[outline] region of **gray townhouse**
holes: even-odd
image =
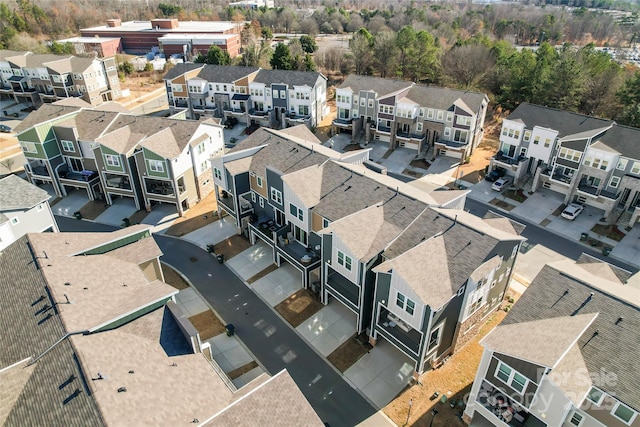
[[[245,388],[238,389],[213,358],[210,344],[203,341],[186,314],[174,301],[177,290],[165,283],[159,258],[162,254],[152,237],[149,226],[134,225],[111,233],[43,233],[27,234],[3,250],[0,268],[4,279],[1,283],[0,320],[4,332],[0,336],[0,382],[4,387],[0,409],[1,421],[4,426],[41,425],[89,426],[93,427],[146,425],[171,426],[187,423],[209,426],[250,425],[244,421],[260,419],[266,425],[284,424],[289,425],[320,426],[324,425],[286,370],[271,376],[263,372]]]
[[[233,216],[239,233],[244,233],[253,244],[259,239],[272,248],[273,260],[278,265],[287,262],[300,271],[302,286],[318,293],[323,304],[342,304],[354,314],[353,333],[368,333],[373,343],[383,337],[415,361],[416,376],[436,363],[473,337],[477,325],[499,306],[509,281],[521,241],[522,226],[496,215],[483,219],[477,218],[463,211],[466,190],[426,191],[369,169],[368,149],[340,154],[318,143],[304,125],[281,130],[260,129],[224,155],[212,160],[219,211]],[[413,304],[413,309],[402,310],[387,301],[398,300],[396,284],[404,279],[418,290],[410,292],[402,288],[408,304]],[[424,264],[424,276],[418,276],[394,266],[394,262],[405,263]],[[439,300],[417,298],[417,293],[439,292]],[[426,351],[429,336],[438,342]],[[448,294],[441,289],[448,283]]]
[[[544,266],[502,322],[480,342],[484,350],[463,418],[472,426],[622,427],[640,425],[640,390],[637,385],[640,377],[636,362],[640,339],[640,300],[638,288],[631,284],[634,279],[628,272],[584,254],[577,261],[569,260],[554,262]]]
[[[91,109],[56,104],[44,105],[29,115],[15,130],[27,162],[24,167],[29,181],[38,185],[51,185],[58,196],[62,197],[75,190],[86,191],[88,200],[100,199],[111,205],[116,198],[127,198],[139,209],[150,209],[159,202],[176,206],[176,211],[180,216],[193,205],[213,191],[213,178],[209,161],[211,157],[222,154],[223,148],[222,126],[214,119],[199,121],[131,115],[109,104]]]
[[[13,99],[17,102],[30,104],[37,107],[43,103],[52,103],[63,98],[79,98],[92,105],[96,105],[117,99],[122,96],[115,57],[99,58],[92,56],[83,57],[77,56],[66,56],[47,54],[34,54],[30,52],[22,52],[0,51],[0,96],[4,99]]]
[[[220,118],[226,121],[232,118],[248,126],[259,125],[277,129],[303,124],[313,128],[329,113],[326,104],[326,77],[316,72],[270,70],[253,67],[210,65],[183,63],[174,67],[164,77],[171,112],[187,109],[190,117],[197,118],[204,116]]]
[[[523,103],[503,121],[500,138],[500,149],[491,161],[491,168],[502,167],[519,187],[531,185],[532,191],[544,187],[563,194],[565,203],[578,202],[602,209],[605,217],[609,223],[617,223],[622,226],[633,226],[640,217],[640,129],[619,125],[611,121],[531,104]]]
[[[337,117],[333,122],[333,132],[350,132],[353,139],[364,138],[365,142],[376,140],[388,142],[390,150],[399,147],[414,149],[418,152],[433,149],[433,156],[444,155],[465,160],[480,142],[483,136],[484,121],[489,100],[487,96],[481,93],[444,88],[382,78],[356,75],[350,75],[336,90]]]

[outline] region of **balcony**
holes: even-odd
[[[167,197],[172,198],[176,196],[173,184],[172,182],[168,181],[149,179],[145,179],[145,190],[148,195],[156,196],[158,195]],[[184,186],[179,187],[179,192],[183,193],[185,190]]]
[[[45,177],[49,179],[50,179],[50,175],[48,170],[46,167],[35,162],[25,163],[25,169],[31,176],[36,177]]]
[[[277,231],[277,247],[280,254],[300,270],[306,270],[316,268],[320,261],[318,254],[314,251],[295,239],[292,232],[285,232],[287,228],[286,227]]]
[[[310,115],[302,115],[291,113],[290,113],[286,115],[286,119],[287,123],[299,124],[308,122],[312,119]]]
[[[337,272],[330,268],[329,269],[329,273],[327,279],[327,285],[339,293],[351,303],[352,307],[357,309],[359,305],[359,300],[360,288],[355,284]]]
[[[397,344],[412,354],[414,358],[418,357],[419,348],[422,340],[422,333],[414,329],[403,322],[384,307],[381,307],[380,317],[376,325],[377,329],[382,332],[384,336]]]
[[[352,129],[352,119],[347,119],[337,118],[333,120],[332,124],[337,127],[348,129]]]
[[[174,100],[173,105],[178,108],[186,108],[188,107],[188,103],[187,101],[179,100]]]
[[[397,132],[396,137],[400,140],[404,140],[408,142],[412,141],[415,142],[420,142],[424,140],[425,136],[423,135],[409,133],[403,132]]]
[[[127,190],[130,191],[132,189],[128,175],[106,174],[105,177],[105,183],[107,188]]]
[[[475,401],[488,411],[482,411],[483,415],[487,412],[496,419],[509,426],[516,427],[545,427],[548,425],[528,412],[517,402],[501,390],[493,386],[484,379],[481,386],[481,388]]]
[[[497,162],[507,166],[516,165],[518,165],[523,162],[529,159],[525,156],[510,157],[506,155],[499,151],[493,158],[495,162]]]
[[[438,144],[443,145],[449,148],[455,149],[463,147],[464,147],[468,144],[465,142],[460,142],[447,139],[442,137],[437,137],[435,143]]]
[[[249,226],[260,235],[263,236],[266,241],[272,245],[276,242],[276,234],[277,233],[287,227],[285,226],[280,226],[276,223],[274,219],[264,216],[259,217],[254,216],[255,221],[250,222]]]
[[[217,200],[219,204],[226,212],[235,217],[238,215],[236,211],[235,206],[234,196],[226,191],[222,191],[219,195]]]
[[[573,177],[571,176],[565,175],[561,173],[555,173],[549,177],[554,181],[560,183],[567,186],[570,185]]]
[[[378,125],[376,129],[377,132],[383,134],[389,135],[391,132],[391,128],[386,126]]]
[[[60,177],[61,182],[67,181],[85,183],[89,183],[99,178],[98,173],[94,171],[89,170],[75,171],[66,168],[58,171],[59,179]]]
[[[208,97],[208,91],[205,87],[204,91],[200,92],[193,92],[189,91],[189,97],[196,99],[206,99],[204,98]]]

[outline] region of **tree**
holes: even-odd
[[[489,75],[495,64],[495,60],[489,48],[483,45],[470,45],[454,46],[443,58],[442,63],[443,71],[451,81],[467,89],[476,88],[482,88],[487,83]]]
[[[55,41],[54,40],[50,46],[49,45],[49,50],[54,54],[60,54],[58,55],[67,54],[74,54],[75,50],[72,43],[69,42],[61,43]]]
[[[270,40],[273,38],[273,34],[272,30],[268,27],[263,27],[261,33],[262,31],[262,35],[266,40]]]
[[[349,47],[353,55],[353,60],[356,74],[367,74],[373,62],[373,37],[366,29],[362,28],[352,37],[349,43]]]
[[[132,74],[135,71],[133,65],[128,61],[126,61],[121,64],[120,63],[119,69],[126,75]]]
[[[619,123],[635,127],[640,127],[640,71],[636,71],[633,77],[625,82],[622,89],[617,94],[618,99],[623,106],[623,109],[620,115],[617,119]]]
[[[410,51],[410,55],[406,58],[404,67],[401,71],[403,75],[408,75],[413,81],[418,82],[423,80],[427,80],[433,82],[437,80],[440,65],[440,61],[439,57],[440,49],[438,45],[438,41],[428,31],[422,30],[416,33],[414,43]]]
[[[316,66],[313,60],[313,58],[308,52],[305,56],[304,61],[304,70],[307,71],[316,71]]]
[[[398,49],[396,45],[396,38],[393,32],[383,32],[377,34],[374,39],[374,48],[375,62],[377,70],[383,78],[388,77],[395,77],[395,73],[398,65]]]
[[[276,69],[289,70],[293,70],[293,59],[289,47],[283,43],[277,43],[276,47],[270,62],[272,68]]]
[[[397,33],[396,42],[397,47],[400,52],[400,64],[399,64],[401,76],[404,78],[406,74],[406,67],[407,55],[414,46],[416,39],[416,34],[412,26],[405,26]]]
[[[309,54],[315,52],[318,48],[314,38],[310,36],[306,35],[302,35],[299,40],[303,50],[307,53]]]
[[[206,55],[199,54],[194,62],[198,63],[202,63],[214,65],[230,65],[231,61],[230,55],[225,51],[215,45],[211,45]]]
[[[163,15],[167,17],[169,16],[173,16],[178,14],[183,10],[182,7],[178,6],[179,5],[160,3],[158,7]]]

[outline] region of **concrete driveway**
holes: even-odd
[[[563,204],[564,196],[559,193],[544,188],[540,188],[533,194],[528,196],[527,200],[512,210],[511,214],[525,218],[530,221],[538,224],[542,223],[545,219],[556,219],[556,217],[550,217],[553,212],[560,206]]]
[[[579,241],[582,233],[584,232],[594,234],[590,231],[599,220],[604,215],[604,211],[590,206],[585,206],[584,211],[572,221],[559,217],[550,217],[554,218],[551,223],[546,226],[546,228],[552,231],[565,236],[573,240]]]
[[[262,278],[251,284],[250,287],[264,299],[268,303],[272,306],[275,306],[302,288],[302,277],[301,272],[288,263],[283,263],[280,267]]]
[[[214,222],[201,228],[182,236],[182,239],[186,240],[199,246],[205,249],[207,244],[216,244],[236,234],[237,234],[234,219],[230,217],[225,217],[220,220]]]
[[[349,338],[355,334],[356,324],[356,314],[351,311],[338,301],[333,300],[326,306],[320,310],[314,315],[298,326],[296,329],[319,353],[326,357],[330,354]]]
[[[491,189],[493,183],[485,180],[483,180],[468,188],[471,190],[467,197],[483,202],[488,203],[495,198],[500,195],[500,193]]]
[[[118,226],[122,225],[124,218],[128,218],[135,213],[137,209],[133,198],[124,197],[120,198],[113,198],[113,204],[109,207],[94,220],[97,222]]]
[[[344,372],[345,377],[349,380],[371,401],[379,408],[383,408],[397,396],[411,380],[412,376],[414,363],[405,355],[384,339],[380,339],[375,347]]]
[[[635,266],[640,267],[640,223],[636,223],[632,229],[615,247],[612,251],[611,255],[635,265]]]
[[[62,199],[57,203],[51,207],[54,215],[58,215],[72,217],[74,212],[79,211],[83,206],[89,202],[89,200],[86,191],[82,190],[75,190]]]
[[[273,249],[259,239],[256,244],[230,259],[226,262],[227,266],[233,270],[241,279],[245,281],[267,268],[269,265],[273,264]]]
[[[153,226],[152,231],[155,233],[161,233],[171,226],[173,222],[178,216],[177,209],[174,204],[168,204],[158,204],[153,206],[152,210],[140,223],[151,225]]]

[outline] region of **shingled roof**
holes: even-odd
[[[290,88],[307,85],[307,86],[314,87],[319,80],[327,80],[320,72],[308,71],[282,70],[260,69],[253,82],[262,83],[268,86],[275,84],[285,84]]]
[[[234,66],[218,65],[211,65],[207,64],[202,68],[198,74],[198,78],[204,79],[209,82],[230,83],[234,82],[259,70],[259,68],[255,67]]]
[[[374,91],[379,97],[383,97],[407,88],[411,87],[414,83],[406,81],[359,75],[351,74],[345,80],[339,87],[341,89],[351,89],[352,92],[356,94],[361,91]]]
[[[172,80],[190,71],[200,68],[204,67],[204,64],[196,63],[179,63],[174,66],[167,72],[163,78],[163,80]]]
[[[640,372],[637,368],[637,352],[640,347],[640,294],[637,289],[604,279],[585,270],[578,264],[571,261],[562,261],[546,265],[531,283],[526,291],[512,309],[502,323],[508,325],[556,318],[564,316],[597,315],[595,319],[579,338],[577,343],[589,373],[595,378],[602,378],[602,371],[616,374],[618,380],[595,384],[599,388],[635,409],[640,411]],[[545,351],[546,347],[553,343],[542,343],[538,351]]]
[[[15,175],[11,174],[0,180],[0,211],[4,211],[20,209],[29,209],[37,205],[50,199],[50,195],[44,190]]]

